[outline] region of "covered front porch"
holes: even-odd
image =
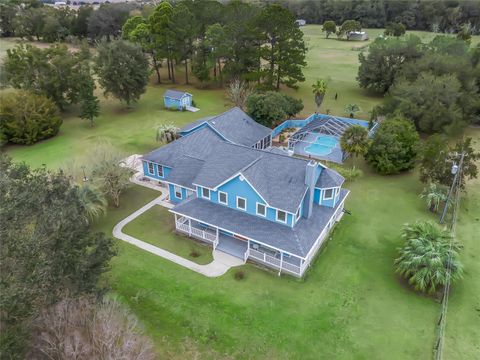
[[[221,251],[241,259],[245,262],[249,259],[254,262],[259,263],[268,267],[278,270],[279,274],[283,272],[299,277],[302,276],[308,264],[301,258],[294,255],[288,254],[267,245],[207,224],[186,216],[182,216],[175,214],[175,220],[176,230],[189,236],[205,242],[212,245],[213,250]]]

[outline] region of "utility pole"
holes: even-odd
[[[452,233],[447,271],[447,281],[443,293],[440,316],[437,325],[437,338],[434,347],[434,360],[442,360],[443,356],[443,351],[446,323],[446,319],[451,281],[451,251],[455,236],[456,223],[457,219],[460,202],[461,182],[461,175],[463,168],[463,163],[466,155],[464,151],[462,154],[455,154],[456,158],[460,155],[460,160],[458,166],[454,163],[452,166],[452,173],[454,177],[451,187],[450,187],[446,202],[440,221],[440,224],[444,222],[450,200],[453,196],[454,200],[452,221],[450,225],[450,229]]]
[[[456,186],[460,186],[460,183],[461,179],[459,175],[461,172],[461,168],[462,168],[465,155],[465,153],[461,153],[463,154],[460,154],[460,159],[458,167],[455,163],[454,163],[452,167],[452,173],[454,177],[452,184],[449,190],[444,209],[443,210],[440,220],[440,224],[443,224],[445,219],[450,201],[454,190]]]

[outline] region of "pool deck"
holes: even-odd
[[[329,161],[341,164],[343,163],[343,154],[342,150],[338,147],[333,148],[331,154],[321,155],[312,154],[305,150],[309,146],[316,141],[317,137],[323,134],[312,134],[307,135],[304,141],[297,142],[294,147],[294,154],[305,157],[314,159],[321,160]]]

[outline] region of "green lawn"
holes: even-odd
[[[399,235],[402,223],[431,218],[418,194],[422,187],[415,172],[387,178],[373,174],[364,166],[365,176],[347,187],[352,191],[346,206],[353,214],[344,217],[324,250],[303,281],[273,274],[249,265],[244,266],[246,280],[234,281],[234,270],[217,279],[207,278],[119,241],[119,251],[106,278],[117,295],[132,308],[153,340],[162,358],[177,359],[203,358],[306,359],[332,358],[347,359],[417,359],[431,357],[439,304],[432,299],[413,292],[395,276],[392,264],[401,241]],[[86,161],[87,150],[100,141],[109,141],[127,154],[145,152],[155,148],[155,128],[157,124],[171,122],[179,126],[199,118],[224,111],[229,106],[222,90],[175,86],[191,91],[201,111],[197,113],[170,112],[162,109],[162,93],[173,85],[151,85],[135,107],[128,111],[114,99],[102,99],[102,112],[95,128],[89,128],[87,123],[76,117],[76,109],[65,115],[60,135],[32,146],[10,146],[7,150],[13,158],[37,166],[59,167],[75,161]],[[469,184],[468,196],[462,200],[458,237],[465,247],[462,257],[465,267],[465,278],[453,287],[448,316],[445,359],[480,359],[480,281],[480,241],[480,180]],[[306,116],[315,110],[310,85],[318,78],[330,78],[329,89],[322,110],[330,109],[333,114],[342,115],[345,104],[353,102],[363,107],[359,117],[364,117],[382,100],[361,90],[355,81],[358,65],[358,52],[351,49],[366,44],[325,39],[318,26],[305,26],[304,30],[309,50],[305,72],[306,80],[297,91],[287,91],[304,100]],[[159,244],[187,257],[191,250],[189,240],[171,234],[172,218],[164,209],[154,208],[126,227],[126,232],[149,242]],[[94,228],[110,234],[115,224],[157,196],[158,192],[135,185],[122,196],[120,208],[110,208],[106,216]],[[480,130],[469,130],[470,134],[480,141]],[[433,38],[434,34],[420,32],[425,41]],[[382,31],[368,30],[371,38]],[[0,48],[4,49],[5,40],[0,39]],[[337,102],[333,98],[336,92],[339,96]]]
[[[185,338],[195,339],[200,353],[210,348],[220,354],[227,353],[239,358],[283,358],[288,359],[351,358],[354,353],[356,358],[391,359],[424,358],[429,356],[434,336],[434,327],[439,305],[431,299],[415,294],[403,285],[393,273],[392,262],[400,242],[399,231],[403,223],[431,217],[417,195],[422,190],[415,176],[410,174],[387,178],[371,174],[348,186],[353,191],[346,207],[352,212],[351,216],[346,215],[335,231],[331,240],[303,281],[284,276],[280,277],[249,265],[245,266],[246,280],[234,281],[233,271],[218,279],[209,279],[127,245],[121,245],[121,255],[114,260],[110,278],[113,289],[134,309],[161,350],[174,351],[183,344]],[[165,210],[158,212],[159,217],[170,217]],[[139,292],[143,294],[140,302],[135,301]]]
[[[166,209],[158,205],[152,208],[125,226],[123,232],[129,235],[139,238],[144,241],[200,264],[205,264],[209,263],[213,260],[211,248],[185,236],[178,235],[174,233],[174,219],[172,214]],[[195,252],[197,256],[191,256]]]

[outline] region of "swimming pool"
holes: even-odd
[[[315,142],[311,144],[307,147],[304,148],[305,152],[314,155],[324,156],[332,153],[333,149],[337,147],[339,143],[337,138],[335,136],[325,135],[321,135],[316,138]]]

